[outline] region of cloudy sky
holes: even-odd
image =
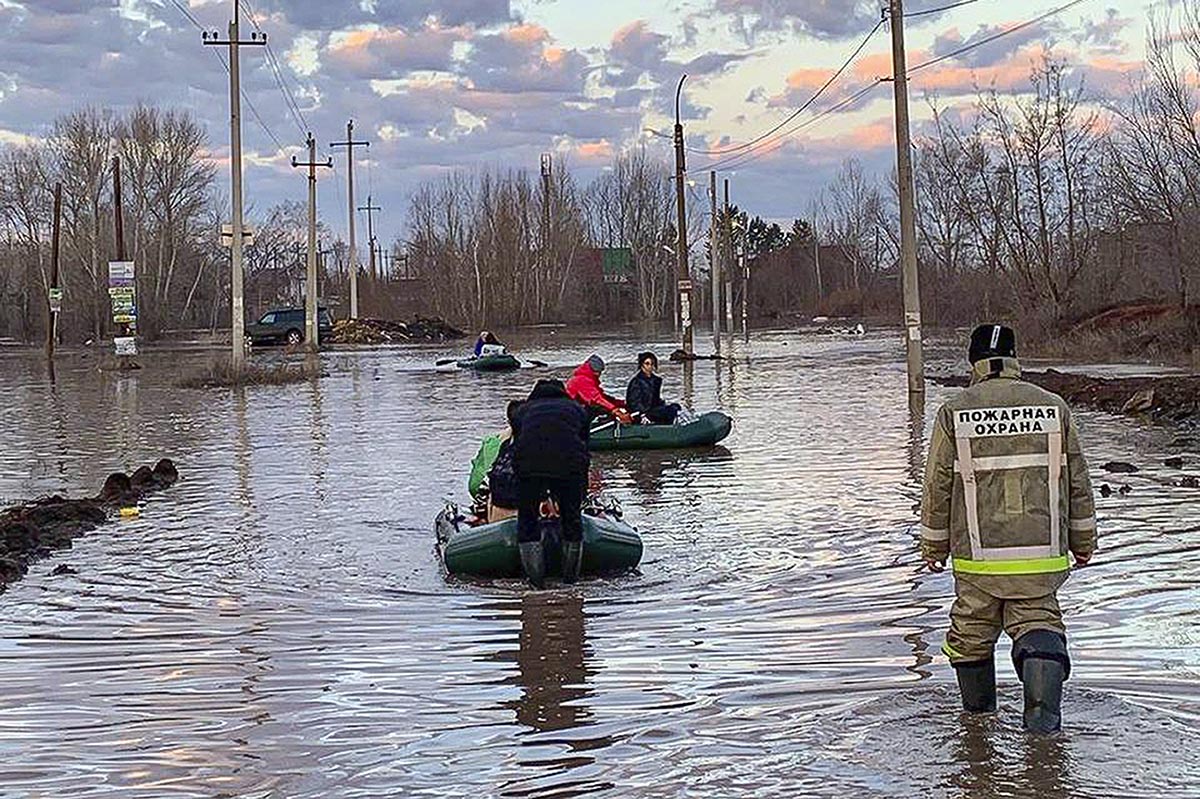
[[[587,181],[624,148],[643,147],[669,161],[669,141],[646,130],[669,131],[676,81],[687,72],[683,106],[693,178],[707,182],[706,167],[716,161],[732,181],[734,200],[763,216],[782,219],[802,214],[845,158],[853,155],[880,176],[893,168],[890,85],[868,86],[891,73],[889,30],[880,26],[839,81],[793,123],[803,128],[750,150],[730,150],[776,126],[803,105],[864,40],[878,19],[879,0],[243,0],[243,38],[260,25],[272,46],[242,50],[243,89],[254,109],[245,108],[246,198],[258,211],[281,199],[305,197],[304,177],[288,165],[309,127],[337,166],[321,176],[322,218],[339,233],[346,227],[345,154],[326,149],[354,118],[357,136],[373,142],[355,169],[360,201],[369,189],[383,209],[379,219],[382,238],[401,236],[413,186],[451,170],[489,165],[537,170],[540,153],[551,152]],[[228,183],[228,78],[214,48],[202,46],[200,28],[225,32],[234,0],[0,0],[0,29],[8,33],[0,52],[0,144],[43,136],[54,116],[90,102],[119,108],[141,101],[190,108],[206,126],[224,186]],[[1061,14],[913,74],[912,97],[918,126],[929,95],[948,107],[969,102],[979,85],[1016,93],[1026,86],[1031,66],[1046,49],[1076,67],[1099,103],[1119,95],[1140,68],[1148,18],[1169,8],[1172,0],[1086,0]],[[1062,6],[1067,0],[978,0],[941,13],[914,14],[952,4],[956,0],[907,0],[909,68]],[[867,93],[831,114],[818,115],[862,90]]]

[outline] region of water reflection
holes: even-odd
[[[1071,756],[1071,739],[1068,735],[1028,736],[993,715],[964,714],[959,719],[961,726],[954,742],[953,760],[957,770],[950,775],[949,782],[965,796],[982,799],[1013,799],[1036,796],[1040,799],[1067,799],[1078,794],[1072,787],[1070,776],[1074,769]]]
[[[517,669],[515,681],[521,688],[521,697],[503,704],[515,712],[518,723],[535,731],[543,732],[565,730],[586,724],[592,715],[584,701],[592,694],[587,681],[596,672],[589,664],[592,653],[586,641],[583,595],[577,591],[527,591],[520,599],[520,630],[515,658]]]

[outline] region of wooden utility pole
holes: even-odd
[[[683,83],[687,76],[680,77],[675,100],[675,120],[674,137],[676,165],[677,223],[678,227],[677,248],[677,270],[679,321],[682,332],[682,348],[687,355],[692,355],[694,350],[691,305],[691,283],[688,253],[685,184],[686,171],[683,127],[680,120],[680,99]]]
[[[357,284],[358,274],[358,264],[355,231],[355,217],[356,209],[353,178],[354,157],[353,152],[355,146],[364,146],[369,147],[370,142],[366,140],[353,140],[353,119],[347,122],[347,133],[345,141],[331,143],[331,148],[346,147],[347,155],[348,202],[349,216],[348,220],[350,289],[350,319],[357,319],[359,314],[359,300]]]
[[[745,233],[743,233],[743,239],[740,248],[740,256],[742,271],[742,305],[741,310],[743,334],[746,341],[749,339],[748,316],[748,311],[750,291],[750,271],[747,257]]]
[[[709,237],[710,249],[710,278],[711,292],[713,345],[715,354],[720,355],[721,311],[721,244],[718,229],[717,190],[717,179],[715,171],[710,171],[710,198],[711,212]]]
[[[319,351],[318,294],[317,267],[317,243],[316,228],[317,224],[316,167],[332,168],[332,158],[322,162],[316,162],[316,142],[310,131],[307,136],[306,143],[308,151],[308,162],[299,162],[294,155],[291,162],[293,167],[306,167],[308,171],[308,212],[306,290],[306,326],[305,337],[307,349],[314,352]]]
[[[47,299],[47,308],[48,312],[46,349],[47,357],[53,359],[57,333],[57,326],[59,311],[55,309],[55,305],[61,302],[61,295],[59,291],[59,267],[62,191],[62,183],[56,183],[54,189],[52,235],[51,271],[49,291]]]
[[[910,394],[923,394],[925,390],[923,362],[921,318],[918,272],[915,209],[915,197],[909,115],[902,0],[890,0],[890,10],[893,51],[893,76],[895,103],[895,121],[897,137],[897,169],[900,212],[900,229],[905,338],[907,357],[908,385]]]
[[[369,272],[373,281],[376,277],[375,238],[373,226],[373,212],[382,210],[379,206],[373,205],[371,196],[369,194],[366,206],[357,208],[361,211],[366,211],[368,220],[369,248]]]
[[[126,254],[123,230],[123,210],[121,192],[120,157],[115,155],[112,160],[113,185],[114,189],[114,229],[116,256],[117,261],[126,261]]]
[[[249,40],[239,40],[240,0],[233,0],[233,18],[229,23],[227,40],[221,40],[216,32],[204,32],[201,37],[205,45],[229,46],[230,104],[231,196],[232,205],[231,234],[231,263],[232,267],[231,298],[232,363],[235,373],[242,370],[245,360],[244,276],[243,272],[244,224],[243,216],[240,67],[239,46],[266,46],[266,33],[251,32]]]

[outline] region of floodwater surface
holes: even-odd
[[[514,581],[488,584],[446,579],[437,562],[431,522],[446,501],[465,501],[467,468],[481,437],[502,425],[505,400],[524,394],[538,375],[560,376],[594,350],[608,358],[607,386],[621,392],[642,346],[670,352],[666,337],[582,338],[544,332],[512,348],[551,367],[503,375],[438,372],[432,365],[450,346],[334,351],[322,355],[328,376],[305,384],[240,390],[182,390],[174,382],[209,356],[192,353],[147,354],[138,374],[97,372],[92,358],[64,355],[52,385],[35,353],[0,354],[0,498],[10,501],[52,492],[92,494],[108,472],[171,456],[183,479],[145,503],[141,518],[106,525],[38,563],[0,596],[0,795],[40,797],[846,797],[1200,797],[1200,493],[1175,486],[1163,458],[1180,453],[1179,431],[1080,410],[1094,481],[1133,490],[1098,499],[1102,552],[1062,590],[1075,666],[1065,696],[1066,733],[1037,740],[1020,731],[1020,692],[1003,638],[997,652],[1001,713],[962,718],[952,672],[939,652],[952,594],[951,577],[923,572],[917,554],[917,508],[926,432],[946,389],[931,386],[927,407],[909,414],[899,337],[838,338],[779,331],[732,344],[732,361],[663,366],[667,394],[735,416],[733,435],[713,450],[595,455],[591,482],[619,501],[647,547],[637,574],[533,593]],[[1098,467],[1108,460],[1133,461],[1142,472],[1109,476]],[[51,575],[63,563],[76,574]]]

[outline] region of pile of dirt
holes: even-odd
[[[1154,419],[1177,421],[1200,418],[1200,376],[1103,378],[1079,374],[1070,374],[1051,369],[1044,372],[1024,372],[1022,378],[1060,395],[1071,404],[1124,414],[1149,416]],[[938,379],[941,384],[951,386],[967,386],[968,378],[955,376]]]
[[[67,499],[60,496],[45,497],[11,507],[0,511],[0,593],[10,583],[23,576],[32,562],[58,549],[70,547],[74,539],[105,523],[111,512],[134,505],[147,494],[169,487],[178,480],[178,472],[173,462],[163,458],[154,467],[142,466],[129,475],[118,472],[109,475],[96,497],[84,499]]]
[[[371,345],[420,341],[437,342],[464,338],[467,334],[441,319],[417,316],[409,323],[395,321],[364,318],[352,320],[340,320],[335,322],[331,342],[337,344]]]

